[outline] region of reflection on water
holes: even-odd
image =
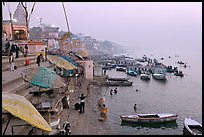
[[[123,121],[121,122],[121,126],[127,126],[141,128],[145,127],[152,128],[176,128],[178,126],[176,122],[176,121],[167,122],[161,123],[136,123]]]

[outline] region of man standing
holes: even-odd
[[[42,59],[42,53],[39,53],[41,54],[37,56],[37,61],[36,62],[40,68],[41,57]]]
[[[79,96],[80,100],[80,113],[83,114],[84,114],[85,104],[85,98],[87,97],[83,95],[85,94],[81,94],[80,98]]]

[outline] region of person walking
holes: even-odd
[[[86,96],[84,96],[83,92],[79,98],[80,98],[80,109],[79,113],[82,114],[84,114],[85,106],[85,100]]]
[[[42,59],[42,52],[41,54],[37,56],[37,61],[36,62],[40,68],[41,57]]]
[[[14,71],[14,64],[15,66],[14,60],[14,56],[12,52],[9,58],[10,67],[10,71]]]

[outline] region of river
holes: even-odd
[[[108,109],[107,117],[110,123],[111,128],[114,135],[183,135],[183,121],[185,117],[190,117],[202,123],[202,52],[191,52],[185,53],[137,53],[131,54],[135,57],[141,57],[145,54],[148,58],[155,59],[167,65],[177,66],[179,70],[182,70],[184,74],[184,77],[180,77],[170,73],[167,73],[167,81],[163,82],[153,79],[152,77],[150,81],[144,81],[140,79],[140,76],[129,76],[123,72],[119,72],[114,69],[106,71],[108,75],[114,77],[126,77],[130,78],[130,81],[133,81],[133,86],[127,87],[118,87],[118,93],[111,96],[108,92],[115,87],[101,87],[102,94],[105,96]],[[123,123],[120,118],[120,115],[129,114],[133,114],[135,113],[177,113],[179,118],[174,122],[153,125],[145,124],[140,125]],[[187,62],[187,67],[185,68],[177,63],[177,61]],[[136,102],[137,108],[136,112],[133,107]],[[160,60],[162,56],[165,60]]]

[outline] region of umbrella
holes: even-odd
[[[11,113],[13,115],[20,118],[21,119],[38,128],[47,131],[52,131],[52,129],[48,123],[46,121],[36,109],[27,99],[22,96],[16,94],[3,92],[2,95],[2,108],[7,111]]]
[[[59,76],[52,70],[48,68],[44,67],[36,67],[38,68],[34,67],[36,68],[30,68],[26,69],[21,73],[25,81],[29,82],[30,83],[35,86],[42,88],[49,88],[60,87],[64,87],[66,86],[62,78]]]
[[[74,52],[71,52],[72,54],[73,55],[79,59],[82,60],[84,60],[84,58],[80,55]]]
[[[63,55],[61,56],[60,57],[66,60],[76,66],[80,66],[79,65],[78,63],[74,61],[70,58],[66,56]]]
[[[77,54],[83,57],[88,57],[89,56],[89,52],[85,49],[81,50],[76,51]]]
[[[53,55],[48,55],[47,58],[48,60],[57,66],[61,68],[67,69],[68,70],[77,69],[77,66],[76,66],[65,59],[61,57]]]

